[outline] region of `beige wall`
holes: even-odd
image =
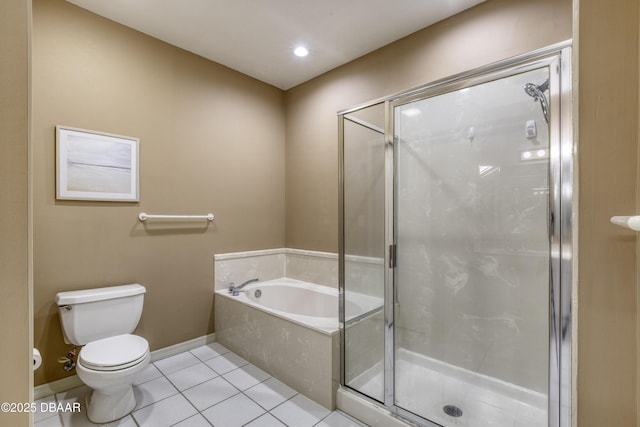
[[[63,343],[54,297],[60,291],[137,282],[147,287],[144,311],[138,332],[149,340],[152,350],[172,345],[213,332],[213,253],[284,246],[284,114],[283,91],[104,19],[61,0],[35,0],[34,4],[33,59],[34,307],[36,344],[43,352],[46,362],[36,374],[36,384],[58,379],[66,374],[55,360],[70,348]],[[125,203],[56,201],[55,194],[55,127],[59,124],[140,138],[140,203]],[[212,224],[150,223],[145,227],[137,219],[138,212],[162,214],[216,214]]]
[[[29,94],[28,90],[29,68],[30,2],[22,0],[6,0],[0,3],[0,102],[0,306],[3,320],[0,326],[0,339],[3,343],[3,354],[0,366],[0,402],[28,402],[32,393],[33,378],[31,364],[32,329],[28,266],[28,186]],[[0,425],[29,426],[29,413],[16,414],[1,413]]]
[[[636,234],[608,224],[612,215],[631,215],[636,211],[638,124],[638,2],[634,0],[616,1],[575,1],[579,8],[574,36],[578,43],[577,62],[579,125],[579,242],[578,407],[578,423],[579,427],[602,426],[631,426],[637,423],[636,324],[637,311],[636,298]]]
[[[287,247],[336,252],[338,244],[337,222],[338,218],[337,111],[471,69],[571,38],[571,0],[537,0],[533,1],[505,0],[490,0],[469,10],[398,41],[302,85],[286,92],[287,113],[286,120],[287,207],[286,238]]]

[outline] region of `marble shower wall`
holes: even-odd
[[[398,245],[396,343],[401,347],[441,361],[546,394],[549,351],[549,307],[548,163],[544,158],[534,161],[526,158],[528,152],[535,156],[548,148],[548,130],[538,103],[524,93],[523,87],[526,82],[542,83],[547,77],[547,70],[538,70],[409,104],[397,114],[398,154],[397,239]],[[525,124],[534,119],[539,133],[535,139],[525,137]]]

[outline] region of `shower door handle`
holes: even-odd
[[[389,258],[389,268],[395,268],[396,266],[396,246],[397,245],[393,244],[389,246],[389,254],[388,252]]]

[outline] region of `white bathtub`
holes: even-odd
[[[338,332],[338,289],[287,278],[281,278],[269,281],[253,283],[244,287],[238,296],[230,296],[226,290],[217,292],[261,310],[301,325],[327,333],[332,334]]]
[[[338,332],[339,328],[338,321],[338,289],[288,278],[280,278],[267,281],[253,283],[245,286],[237,296],[233,296],[226,290],[218,290],[217,293],[223,296],[231,298],[260,310],[277,316],[309,328],[325,333],[333,334]],[[374,298],[360,294],[356,297],[349,294],[346,307],[347,319],[361,315],[382,305],[381,298]],[[357,305],[354,301],[358,301]]]

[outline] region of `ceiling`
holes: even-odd
[[[90,11],[275,86],[286,90],[392,42],[484,1],[480,0],[66,0]],[[303,58],[297,57],[291,51],[300,44],[309,49],[309,55]]]

